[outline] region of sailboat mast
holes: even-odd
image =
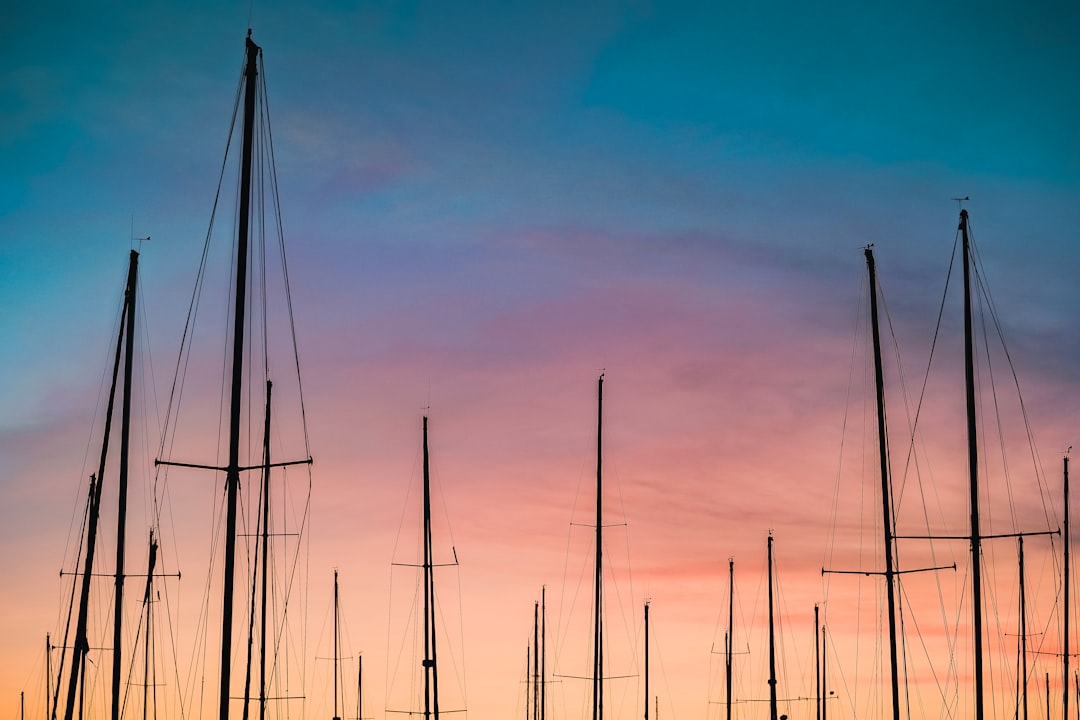
[[[822,654],[821,682],[823,692],[827,694],[827,660],[826,626],[821,626]],[[822,702],[820,720],[826,720],[827,716],[827,702]]]
[[[130,443],[132,367],[134,350],[138,253],[132,249],[130,253],[128,278],[125,299],[126,340],[125,345],[125,368],[123,382],[124,401],[122,407],[118,486],[117,540],[115,578],[111,720],[119,720],[121,695],[120,688],[122,657],[122,599],[123,593],[128,477],[129,471],[128,456]]]
[[[151,684],[150,674],[151,670],[153,619],[152,618],[153,596],[152,592],[153,580],[153,575],[156,563],[156,554],[158,547],[154,539],[153,531],[151,528],[149,538],[149,554],[146,585],[144,596],[144,604],[146,611],[146,630],[144,644],[144,676],[143,699],[143,720],[148,720],[148,691]]]
[[[540,714],[537,720],[544,720],[546,712],[546,694],[545,696],[546,687],[546,587],[542,587],[541,608],[541,662],[540,685]]]
[[[776,690],[775,649],[774,610],[773,571],[773,556],[772,551],[773,537],[770,531],[767,544],[768,550],[768,608],[769,622],[768,626],[769,632],[769,678],[768,682],[770,691],[770,720],[778,720],[777,694]]]
[[[596,479],[595,575],[594,598],[594,653],[593,684],[593,705],[592,720],[603,720],[603,656],[602,641],[603,637],[602,620],[602,447],[602,410],[603,372],[598,381],[597,446]]]
[[[649,720],[649,623],[649,603],[647,600],[644,606],[644,624],[645,628],[644,657],[644,720]]]
[[[815,665],[815,676],[816,690],[815,694],[816,706],[816,720],[821,720],[821,706],[822,702],[821,687],[821,659],[819,637],[819,605],[815,603],[814,610]]]
[[[733,558],[729,558],[729,598],[728,631],[725,639],[726,661],[726,696],[727,700],[726,715],[726,720],[731,720],[732,708],[732,660],[733,638],[733,569],[734,563]]]
[[[340,651],[339,616],[339,598],[338,573],[336,569],[334,572],[334,656],[333,661],[334,665],[333,669],[334,681],[334,711],[333,720],[340,720],[338,703],[339,697],[338,678],[339,680],[339,664],[338,662]]]
[[[539,720],[539,660],[540,656],[539,649],[539,602],[534,602],[534,629],[532,666],[532,675],[533,679],[532,686],[533,718]]]
[[[65,720],[72,720],[77,691],[85,675],[85,657],[89,649],[87,634],[88,612],[90,585],[92,577],[102,488],[110,437],[121,358],[121,352],[127,330],[127,316],[133,309],[135,280],[134,275],[137,271],[137,253],[133,251],[129,265],[127,288],[133,290],[126,295],[121,321],[123,325],[118,334],[109,397],[107,405],[101,450],[97,475],[91,478],[91,494],[87,530],[87,546],[80,592],[79,610],[65,712]],[[125,396],[123,402],[129,405],[130,399]],[[128,346],[134,338],[128,336]],[[118,694],[114,686],[114,701]],[[124,417],[130,419],[129,413],[124,412]],[[130,366],[125,372],[130,373]],[[82,709],[80,701],[80,714]]]
[[[425,671],[425,720],[433,716],[438,720],[438,696],[434,599],[431,517],[430,481],[428,435],[428,418],[424,415],[423,422],[423,519],[424,571],[425,657],[423,664]]]
[[[46,633],[46,699],[45,710],[46,708],[45,720],[50,720],[54,717],[51,711],[52,700],[51,675],[52,671],[51,662],[51,643],[50,634]]]
[[[970,269],[971,264],[968,228],[968,212],[961,209],[959,227],[962,237],[964,292],[965,362],[965,376],[970,494],[970,535],[972,574],[973,639],[975,683],[975,720],[984,720],[983,676],[983,667],[981,551],[978,480],[978,462],[974,367],[974,348]]]
[[[265,720],[267,707],[267,651],[266,647],[268,606],[267,606],[269,570],[270,566],[269,555],[270,489],[271,427],[272,395],[272,381],[266,380],[266,398],[264,419],[262,498],[261,577],[260,628],[260,672],[259,695],[259,719]],[[247,711],[247,703],[245,697],[245,716]]]
[[[1021,694],[1023,713],[1023,720],[1028,720],[1028,709],[1027,694],[1028,684],[1027,680],[1026,603],[1024,567],[1023,534],[1018,539],[1018,569],[1019,591],[1019,632],[1021,665],[1018,680],[1021,684]]]
[[[891,486],[891,473],[888,454],[887,423],[884,396],[883,366],[878,315],[876,269],[871,246],[864,249],[868,270],[871,319],[875,372],[878,437],[884,541],[886,596],[889,626],[890,674],[892,697],[892,720],[900,720],[900,700],[898,674],[897,623],[896,619],[894,550]]]
[[[1067,454],[1063,459],[1064,524],[1064,611],[1063,646],[1063,720],[1069,720],[1069,681],[1070,625],[1070,549],[1071,542],[1070,527],[1069,484],[1068,466],[1069,458]]]
[[[241,167],[241,182],[239,202],[232,358],[229,457],[226,473],[227,499],[220,681],[219,720],[228,720],[230,693],[233,610],[238,499],[240,478],[239,452],[241,423],[246,297],[254,124],[256,106],[257,62],[260,49],[252,40],[249,29],[246,41],[245,87]]]

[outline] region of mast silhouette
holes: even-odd
[[[1064,601],[1063,654],[1063,720],[1069,720],[1069,665],[1070,643],[1070,549],[1071,537],[1070,528],[1069,477],[1068,470],[1069,458],[1067,452],[1063,459],[1064,528]]]
[[[822,655],[821,678],[822,691],[827,694],[827,664],[826,660],[827,654],[826,631],[826,626],[822,624],[821,631]],[[821,720],[826,720],[827,716],[827,702],[821,702],[821,712],[820,716]]]
[[[900,700],[898,672],[897,626],[895,591],[896,572],[894,566],[894,524],[892,510],[891,472],[888,453],[887,423],[884,396],[883,366],[878,314],[876,269],[872,249],[869,245],[864,250],[868,269],[870,305],[875,373],[877,420],[883,522],[886,590],[889,628],[890,672],[893,720],[900,720]]]
[[[541,607],[541,641],[540,656],[541,660],[540,683],[540,714],[538,720],[544,720],[546,715],[546,606],[546,587],[542,586]]]
[[[777,694],[776,689],[775,646],[774,611],[773,568],[773,555],[772,551],[773,537],[770,530],[767,543],[768,553],[768,608],[769,622],[768,626],[769,634],[769,677],[768,681],[770,694],[770,720],[778,720]]]
[[[143,720],[148,720],[148,693],[151,682],[150,674],[153,667],[152,660],[153,630],[153,581],[158,545],[154,538],[154,533],[152,528],[149,533],[149,550],[147,575],[143,602],[146,610],[146,630],[144,644],[144,676],[143,699]],[[154,696],[155,716],[156,714],[156,668],[153,677],[155,689]]]
[[[1028,689],[1027,670],[1027,649],[1025,581],[1024,566],[1023,534],[1018,537],[1019,615],[1020,669],[1018,676],[1018,684],[1020,684],[1020,696],[1023,720],[1028,720],[1028,702],[1027,693]]]
[[[973,641],[975,682],[975,720],[984,720],[983,675],[982,596],[981,547],[978,476],[977,422],[975,398],[974,359],[974,333],[971,302],[970,255],[967,209],[961,209],[959,227],[962,237],[963,277],[964,285],[965,373],[965,387],[967,419],[970,510],[970,539],[972,570]]]
[[[649,623],[649,603],[647,600],[644,605],[644,625],[645,629],[644,654],[644,720],[649,720]]]
[[[219,709],[219,720],[229,720],[232,635],[236,553],[237,511],[241,467],[239,462],[242,400],[247,274],[251,194],[254,117],[256,108],[257,62],[260,49],[252,40],[250,30],[246,39],[245,94],[242,137],[241,180],[239,202],[232,356],[229,450],[226,478],[227,503],[226,520]]]
[[[425,617],[424,624],[425,657],[423,661],[424,675],[424,716],[426,720],[434,716],[435,720],[439,717],[436,648],[436,634],[434,600],[434,589],[430,494],[429,450],[428,441],[428,416],[423,416],[423,525],[424,613]]]
[[[339,690],[338,686],[339,674],[340,641],[339,624],[339,600],[338,571],[334,570],[334,656],[333,660],[334,666],[333,672],[334,678],[334,709],[333,720],[340,720],[338,703],[339,697]]]
[[[267,652],[266,648],[267,630],[267,603],[270,565],[269,558],[269,527],[271,519],[270,494],[272,381],[266,380],[266,399],[264,417],[263,466],[262,481],[262,526],[261,549],[262,561],[261,565],[260,640],[260,675],[259,698],[259,719],[265,720],[267,707]],[[247,703],[245,703],[245,716],[247,711]]]
[[[728,631],[725,639],[726,651],[726,678],[725,676],[727,705],[726,710],[726,720],[731,720],[732,710],[732,675],[733,665],[732,661],[733,639],[733,569],[734,563],[733,558],[729,558],[729,598]]]
[[[73,720],[76,697],[85,674],[85,664],[89,646],[87,635],[90,585],[93,571],[101,495],[110,438],[122,349],[126,346],[123,381],[124,395],[122,402],[121,434],[122,456],[120,465],[122,474],[118,540],[118,554],[123,558],[122,535],[126,517],[127,454],[130,434],[130,394],[133,358],[135,299],[137,282],[138,252],[133,250],[130,254],[124,304],[117,342],[97,475],[91,477],[91,493],[87,531],[87,545],[80,593],[79,610],[65,710],[65,720]],[[122,560],[120,558],[116,580],[116,613],[114,617],[114,649],[112,687],[112,711],[114,719],[118,717],[120,653],[120,608],[122,597]]]
[[[357,685],[358,689],[357,696],[357,720],[363,720],[362,709],[362,654],[358,654],[358,681]]]
[[[539,645],[539,603],[537,600],[534,604],[534,623],[533,646],[532,658],[533,672],[532,694],[533,710],[533,716],[534,720],[539,720],[539,704],[540,700],[539,691],[540,658]]]
[[[814,610],[814,621],[815,629],[814,633],[815,643],[815,654],[816,714],[816,720],[821,720],[822,705],[821,658],[821,653],[819,631],[820,626],[819,619],[819,605],[815,603]]]
[[[598,386],[597,441],[596,484],[595,568],[594,609],[594,634],[593,703],[592,716],[593,720],[603,720],[603,677],[602,572],[602,422],[603,415],[602,406],[604,372],[599,375]]]
[[[45,717],[48,720],[55,717],[53,709],[54,702],[52,696],[52,689],[51,685],[52,681],[51,648],[51,643],[50,634],[46,633],[46,687],[45,706],[46,710]]]
[[[122,657],[122,625],[125,543],[129,467],[128,458],[130,445],[132,369],[134,350],[136,304],[136,289],[138,253],[133,250],[130,256],[129,273],[125,308],[126,334],[123,387],[124,399],[122,411],[118,481],[118,504],[115,579],[111,720],[119,720],[121,695],[120,688]]]
[[[546,694],[546,587],[542,586],[541,601],[534,601],[534,629],[532,646],[527,647],[526,662],[526,685],[525,714],[526,720],[530,717],[530,697],[532,705],[532,720],[543,720],[545,714]]]

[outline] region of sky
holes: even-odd
[[[611,567],[612,646],[613,714],[640,717],[641,606],[651,601],[653,692],[662,718],[719,717],[729,558],[736,562],[738,698],[762,698],[765,539],[772,531],[783,598],[784,692],[811,693],[813,605],[820,602],[832,635],[833,718],[881,714],[880,580],[821,574],[826,565],[864,570],[880,562],[872,389],[867,363],[865,246],[872,243],[888,312],[888,388],[898,527],[966,534],[967,493],[957,261],[945,295],[961,196],[969,213],[979,259],[1017,381],[999,353],[980,379],[984,457],[1017,465],[1008,480],[987,478],[988,526],[996,533],[1061,525],[1060,461],[1080,428],[1080,248],[1080,96],[1080,9],[1070,3],[704,3],[581,3],[292,3],[8,4],[0,22],[0,664],[0,707],[15,717],[24,691],[29,715],[43,713],[43,635],[60,627],[88,478],[129,253],[140,237],[139,396],[141,467],[128,537],[144,537],[152,514],[149,480],[226,143],[248,27],[263,54],[311,456],[311,502],[297,615],[306,615],[307,712],[326,711],[332,573],[338,569],[348,654],[364,653],[366,718],[401,702],[387,683],[411,583],[396,566],[415,544],[422,415],[430,416],[439,557],[461,561],[446,577],[449,624],[472,718],[522,717],[526,649],[532,637],[533,604],[547,587],[550,652],[563,676],[584,675],[589,531],[595,461],[596,379],[604,371],[604,459]],[[966,544],[905,547],[904,563],[958,564],[956,573],[904,578],[916,717],[967,714]],[[173,477],[163,498],[162,559],[174,630],[181,682],[198,688],[195,659],[221,640],[196,631],[207,575],[222,486],[197,474]],[[1029,539],[1033,621],[1047,639],[1058,630],[1057,540]],[[983,561],[995,570],[990,613],[1001,628],[1015,615],[1014,545],[995,540]],[[1015,626],[995,638],[995,717],[1010,716]],[[583,682],[566,677],[550,683],[557,717],[581,717]],[[191,459],[218,422],[212,411],[177,440],[176,459]],[[235,192],[227,175],[215,225],[228,236]],[[204,315],[220,314],[227,289],[206,282]],[[189,380],[194,417],[217,400]],[[908,423],[919,407],[917,463],[908,452]],[[145,565],[145,550],[130,550],[128,567]],[[943,616],[956,645],[942,644]]]

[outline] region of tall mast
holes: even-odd
[[[430,481],[428,436],[428,418],[424,415],[423,422],[423,521],[424,571],[425,657],[423,664],[425,671],[425,706],[424,710],[425,720],[433,716],[437,720],[439,715],[438,698],[435,619],[431,520]]]
[[[533,716],[534,720],[539,720],[539,660],[540,656],[539,649],[539,602],[534,602],[534,627],[533,650],[533,675],[532,690]]]
[[[594,656],[593,679],[593,720],[603,720],[603,655],[602,642],[603,638],[602,619],[602,459],[602,410],[603,372],[598,381],[597,446],[596,479],[595,575],[594,610]]]
[[[121,438],[118,479],[118,517],[115,580],[111,718],[119,720],[120,702],[120,683],[122,659],[122,599],[123,593],[128,475],[128,457],[130,441],[132,367],[134,350],[138,253],[132,249],[130,253],[128,280],[125,296],[126,341],[125,346],[125,368],[123,382],[124,401],[122,405]]]
[[[262,489],[262,502],[261,573],[260,632],[260,674],[259,697],[259,719],[265,720],[267,707],[267,652],[266,648],[268,608],[267,604],[269,571],[270,567],[269,554],[270,497],[272,382],[267,379],[266,386],[266,399],[264,417],[263,466]],[[245,714],[247,706],[245,702]]]
[[[815,653],[815,677],[816,689],[815,693],[816,697],[816,720],[821,720],[822,691],[821,682],[821,656],[819,640],[819,605],[815,603],[814,608],[814,623]]]
[[[876,270],[872,249],[869,245],[864,250],[868,269],[871,319],[875,372],[878,437],[883,522],[886,590],[889,628],[890,674],[892,697],[892,720],[900,720],[900,697],[899,693],[896,606],[895,599],[894,538],[891,489],[891,473],[888,454],[887,423],[884,396],[883,368],[878,315]]]
[[[536,720],[544,720],[546,712],[546,637],[546,587],[542,587],[541,610],[541,662],[540,685],[540,715]]]
[[[156,563],[157,544],[154,539],[153,531],[151,528],[149,538],[149,553],[147,575],[144,597],[144,605],[146,609],[146,630],[144,644],[144,676],[143,699],[143,720],[148,720],[148,691],[151,684],[152,633],[153,629],[152,611],[153,603],[152,587],[153,583],[153,575]],[[156,689],[155,691],[155,711],[156,709]]]
[[[981,570],[981,540],[979,516],[978,463],[974,367],[974,348],[970,269],[970,253],[968,229],[968,214],[966,209],[961,209],[959,226],[962,236],[964,293],[965,359],[965,372],[970,498],[970,535],[972,574],[973,637],[974,651],[975,695],[975,720],[984,720],[983,676],[983,660]]]
[[[649,624],[649,602],[646,601],[644,607],[645,644],[644,659],[644,720],[649,720]]]
[[[772,553],[773,537],[770,530],[768,538],[768,594],[769,634],[769,678],[768,682],[770,691],[770,720],[778,720],[777,694],[776,689],[775,650],[773,571],[773,557]]]
[[[827,660],[826,626],[824,624],[821,628],[822,652],[822,658],[821,679],[823,694],[828,695],[827,686],[826,674],[827,668]],[[823,702],[821,706],[821,720],[826,720],[827,716],[827,702]]]
[[[339,618],[339,600],[338,573],[336,569],[334,572],[334,656],[333,660],[334,666],[333,672],[334,676],[334,711],[333,720],[340,720],[338,705],[339,695],[338,681],[339,675],[339,669],[338,662],[340,651]]]
[[[121,328],[118,335],[109,398],[107,405],[101,450],[96,480],[93,476],[87,531],[87,544],[81,588],[78,620],[65,711],[65,720],[73,720],[77,689],[85,675],[85,657],[89,649],[87,634],[89,595],[93,569],[102,488],[111,430],[122,349],[129,325],[132,329],[127,341],[129,348],[133,341],[133,323],[127,316],[134,313],[134,289],[136,285],[137,261],[138,253],[132,250],[130,260]],[[130,388],[130,360],[125,371],[125,386]],[[124,423],[130,420],[129,411],[125,409],[123,413]],[[113,695],[115,704],[118,694],[114,680]],[[125,395],[123,403],[129,406],[130,398]],[[118,646],[113,654],[119,654]],[[120,664],[117,658],[115,664]]]
[[[266,398],[264,416],[262,484],[261,493],[262,499],[258,524],[262,529],[260,535],[261,544],[256,552],[256,566],[259,568],[252,573],[245,681],[243,697],[243,720],[248,720],[251,695],[250,688],[252,668],[252,655],[256,607],[259,607],[260,626],[259,635],[260,640],[259,663],[260,672],[258,697],[259,701],[259,719],[264,720],[267,702],[266,693],[266,651],[267,601],[269,566],[270,482],[270,452],[272,392],[272,382],[268,380],[266,384]],[[256,600],[257,596],[256,587],[261,582],[261,602],[257,604]]]
[[[1028,720],[1027,687],[1028,689],[1027,675],[1026,608],[1023,539],[1023,535],[1018,535],[1019,613],[1020,666],[1020,671],[1018,675],[1018,681],[1021,685],[1021,694],[1023,713],[1023,720]]]
[[[1070,527],[1069,483],[1068,466],[1069,458],[1067,453],[1063,459],[1064,524],[1064,612],[1063,647],[1063,720],[1068,720],[1069,694],[1069,681],[1070,627],[1070,546],[1071,542]]]
[[[239,461],[242,399],[246,296],[254,124],[256,106],[257,62],[260,49],[252,40],[250,30],[246,39],[246,58],[240,194],[239,201],[232,357],[229,457],[226,471],[227,501],[221,655],[219,707],[219,720],[228,720],[229,714],[232,636],[238,498],[240,479],[240,465]]]
[[[733,558],[729,558],[729,598],[728,631],[725,641],[726,649],[726,696],[727,700],[726,715],[726,720],[731,720],[732,708],[732,671],[733,667],[732,660],[733,638],[733,567],[734,563]]]
[[[51,675],[52,671],[51,666],[51,641],[49,633],[46,633],[46,702],[45,706],[46,710],[45,716],[45,720],[51,720],[53,714],[51,710],[52,700]]]

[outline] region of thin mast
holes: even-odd
[[[87,546],[81,588],[79,610],[65,712],[65,720],[73,720],[76,694],[85,675],[85,656],[89,649],[87,630],[90,583],[92,579],[102,485],[108,451],[122,348],[126,328],[122,326],[118,335],[109,396],[106,412],[102,444],[97,475],[91,477],[91,493],[87,532]],[[132,277],[136,264],[133,257],[129,267],[128,287],[134,287]],[[122,318],[122,325],[129,310],[130,298],[126,298]],[[80,715],[82,710],[80,693]]]
[[[334,572],[334,656],[333,660],[334,666],[334,711],[333,720],[340,720],[338,705],[339,693],[338,684],[339,668],[338,661],[340,650],[339,619],[339,600],[338,573],[336,569]]]
[[[969,471],[970,509],[970,536],[972,571],[973,636],[975,684],[975,720],[984,720],[983,676],[982,600],[981,587],[981,541],[979,511],[977,429],[974,370],[974,347],[970,273],[970,254],[968,228],[968,214],[966,209],[961,209],[959,227],[962,237],[964,292],[965,362],[965,376]]]
[[[227,501],[220,680],[219,720],[229,720],[233,610],[238,499],[240,479],[239,453],[241,422],[247,274],[254,124],[256,106],[257,62],[260,49],[252,40],[249,29],[246,44],[245,88],[241,168],[241,182],[239,202],[232,356],[229,459],[226,471]]]
[[[826,627],[824,624],[821,628],[822,650],[822,657],[821,680],[823,692],[827,694],[827,680],[826,682],[827,658]],[[821,706],[821,720],[826,720],[827,716],[827,703],[823,702]]]
[[[544,720],[546,712],[546,648],[546,587],[542,585],[541,612],[541,659],[540,692],[541,697],[540,706],[540,717],[536,720]]]
[[[269,561],[270,488],[271,429],[272,395],[272,381],[266,380],[266,400],[264,418],[263,466],[262,491],[262,524],[263,530],[261,540],[262,565],[261,570],[260,635],[260,672],[259,695],[259,720],[265,720],[267,707],[267,652],[266,648],[268,608],[267,608]],[[245,715],[247,706],[245,701]]]
[[[51,642],[49,632],[46,636],[46,702],[45,706],[46,710],[45,719],[50,720],[52,713],[50,709],[52,702],[51,673]]]
[[[1063,648],[1063,719],[1068,720],[1069,694],[1070,696],[1068,680],[1069,672],[1070,637],[1070,546],[1071,542],[1070,527],[1069,485],[1068,465],[1069,458],[1067,453],[1063,459],[1064,524],[1064,613]]]
[[[815,643],[815,653],[816,713],[816,720],[821,720],[822,691],[821,682],[821,657],[819,639],[819,605],[815,603],[814,610],[814,621],[815,629],[814,633]]]
[[[1026,607],[1024,566],[1023,535],[1018,535],[1019,605],[1019,632],[1021,665],[1018,680],[1021,684],[1021,693],[1023,713],[1023,720],[1028,720],[1028,709],[1027,694],[1028,684],[1027,680]]]
[[[148,720],[148,692],[151,681],[150,676],[151,666],[152,627],[152,611],[153,597],[152,593],[153,575],[156,563],[156,554],[158,547],[154,539],[153,531],[151,528],[149,539],[149,554],[146,585],[144,596],[144,603],[146,610],[146,631],[144,643],[144,676],[143,699],[143,720]],[[155,711],[156,709],[156,689],[155,691]]]
[[[644,720],[649,720],[649,624],[649,602],[646,601],[644,607],[645,642],[644,667]]]
[[[423,664],[425,671],[425,703],[424,714],[426,720],[434,714],[434,719],[438,720],[438,696],[434,599],[431,516],[429,456],[428,439],[428,418],[424,415],[423,422],[423,519],[424,571],[425,657]]]
[[[250,607],[242,719],[248,720],[251,695],[250,689],[252,668],[252,656],[257,602],[256,586],[261,582],[260,627],[260,645],[259,714],[260,720],[265,719],[266,701],[266,641],[268,572],[269,568],[268,552],[270,513],[269,495],[270,489],[270,442],[272,382],[268,380],[266,384],[266,400],[264,416],[262,498],[258,524],[261,528],[261,547],[257,546],[255,564],[258,569],[253,571],[251,579]]]
[[[727,700],[726,719],[731,720],[732,708],[732,671],[733,667],[732,660],[733,638],[733,567],[734,563],[733,558],[729,558],[729,598],[728,631],[726,638],[726,696]]]
[[[116,563],[115,580],[111,718],[119,720],[120,698],[120,683],[122,659],[122,598],[123,594],[128,474],[128,458],[130,443],[132,369],[134,350],[138,253],[132,249],[130,253],[128,278],[125,299],[126,340],[125,345],[124,396],[122,410],[118,483],[118,502]]]
[[[533,650],[533,675],[532,690],[533,716],[534,720],[539,720],[539,656],[539,603],[534,601],[534,627]]]
[[[898,674],[898,654],[896,636],[897,627],[894,584],[895,586],[893,523],[891,503],[891,473],[888,454],[887,425],[885,412],[883,369],[878,315],[876,270],[872,249],[869,245],[864,251],[868,268],[870,305],[875,372],[878,437],[884,538],[885,574],[889,628],[890,674],[892,697],[892,720],[900,720],[900,700]]]
[[[768,682],[770,693],[770,720],[778,720],[777,694],[776,690],[775,649],[774,611],[773,584],[773,557],[772,553],[773,537],[770,530],[768,538],[768,607],[769,621],[768,625],[769,631],[769,678]]]
[[[604,373],[600,374],[598,382],[597,445],[596,480],[595,576],[594,597],[594,657],[593,680],[593,720],[603,720],[603,656],[602,641],[603,637],[602,620],[602,467],[602,398]]]

